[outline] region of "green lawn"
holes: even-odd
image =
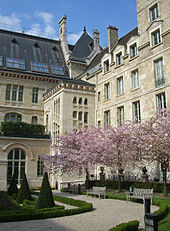
[[[167,205],[169,206],[169,208],[167,216],[160,221],[159,222],[158,227],[158,231],[170,231],[170,201],[170,197],[164,198],[162,194],[160,193],[155,193],[154,196],[154,202],[158,202],[162,204]],[[125,200],[126,198],[125,192],[119,193],[115,191],[109,191],[111,192],[107,192],[107,197],[111,199]]]

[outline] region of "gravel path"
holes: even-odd
[[[89,197],[82,195],[74,195],[62,193],[56,193],[58,195],[75,198],[76,199],[85,200],[93,204],[93,211],[82,214],[64,217],[47,219],[43,220],[38,220],[18,222],[0,223],[0,231],[108,231],[110,228],[115,226],[120,223],[125,222],[136,219],[140,221],[140,227],[144,227],[144,223],[143,219],[144,215],[144,206],[141,204],[129,202],[110,199],[101,199]],[[152,212],[158,209],[156,206],[152,206],[151,210]]]

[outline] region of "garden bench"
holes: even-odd
[[[106,187],[98,187],[92,186],[94,187],[90,190],[87,190],[87,197],[89,194],[93,194],[96,195],[97,194],[100,199],[101,195],[104,195],[104,198],[106,198]]]
[[[79,194],[80,192],[80,185],[76,184],[70,184],[68,188],[67,187],[67,192],[75,194]]]
[[[154,189],[144,189],[134,188],[133,192],[127,192],[126,195],[126,199],[127,203],[129,199],[130,201],[130,197],[131,198],[143,199],[143,202],[145,198],[149,199],[147,198],[151,199],[151,203],[152,205],[153,190]]]

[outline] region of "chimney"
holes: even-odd
[[[97,50],[98,49],[100,45],[99,44],[99,35],[100,33],[97,29],[93,31],[94,47],[94,50]]]
[[[65,14],[61,19],[58,24],[59,24],[59,40],[62,41],[66,42],[66,21],[67,17]]]
[[[109,25],[107,29],[108,29],[108,39],[109,53],[117,43],[118,41],[118,28],[117,28],[113,26]]]

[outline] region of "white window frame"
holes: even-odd
[[[110,70],[109,63],[109,59],[105,60],[103,63],[104,73],[106,73]]]
[[[118,126],[121,126],[124,122],[124,106],[121,106],[117,108],[117,120]]]
[[[104,128],[107,129],[109,128],[110,124],[110,110],[108,110],[104,112]]]
[[[137,68],[135,71],[134,69],[131,73],[131,81],[132,91],[134,89],[138,89],[140,84],[139,83],[139,73]]]
[[[161,30],[161,29],[162,28],[158,27],[156,28],[150,32],[151,44],[152,47],[154,47],[162,43]],[[157,39],[155,43],[155,36],[156,34],[156,39]]]
[[[118,52],[115,56],[115,58],[116,66],[121,66],[119,65],[123,64],[123,52],[122,51]],[[121,59],[119,60],[118,56],[119,58],[121,55]],[[118,61],[119,61],[119,62],[118,63]]]
[[[149,18],[150,22],[151,22],[158,18],[159,16],[159,10],[158,3],[156,3],[150,7],[149,10]],[[156,17],[153,17],[153,12],[157,14],[156,15]],[[156,9],[156,12],[155,11]]]
[[[134,42],[133,44],[129,46],[129,50],[130,58],[133,58],[137,56],[138,54],[137,42]],[[132,53],[132,48],[135,47],[135,54]]]
[[[154,60],[154,65],[155,81],[156,87],[158,87],[163,86],[165,82],[164,69],[164,63],[163,59],[164,61],[163,57],[159,57],[161,58]],[[158,62],[160,63],[158,66]]]
[[[157,112],[160,113],[162,113],[160,112],[166,109],[166,97],[165,92],[162,92],[156,95],[156,104]]]
[[[136,123],[140,123],[141,121],[141,112],[140,105],[140,101],[136,101],[132,103],[132,109],[133,117],[133,121]]]
[[[39,89],[36,87],[35,86],[32,90],[32,103],[33,103],[37,104],[38,102]]]
[[[122,75],[121,77],[117,78],[117,95],[121,95],[124,94],[124,80]]]
[[[104,99],[106,100],[110,99],[110,83],[109,82],[105,84],[104,85]]]

